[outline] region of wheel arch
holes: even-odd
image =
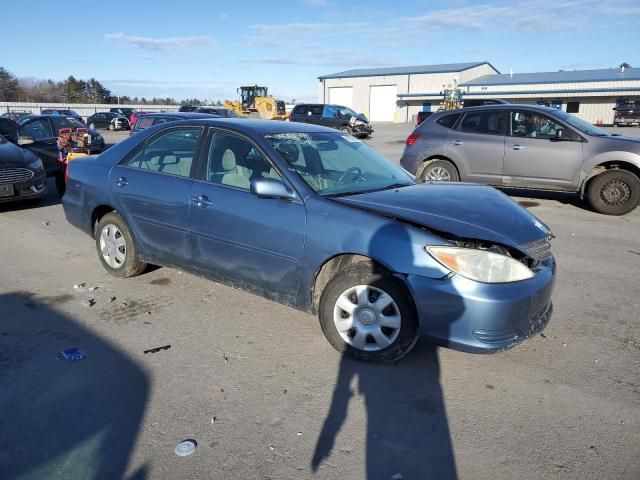
[[[322,293],[329,282],[337,273],[353,265],[364,264],[369,266],[372,273],[381,273],[393,275],[393,270],[377,259],[358,253],[342,253],[326,259],[323,263],[316,271],[310,292],[311,300],[311,312],[317,314]],[[412,303],[412,307],[415,308],[415,302],[411,291],[404,278],[399,275],[394,275],[401,280],[405,287],[408,295]]]
[[[580,197],[583,199],[591,181],[600,174],[610,170],[615,170],[615,169],[628,171],[636,175],[640,180],[640,168],[639,166],[627,161],[609,160],[592,167],[587,174],[582,182],[580,190]]]
[[[110,205],[106,204],[102,204],[95,207],[92,212],[91,217],[91,226],[90,224],[92,234],[95,239],[95,232],[96,226],[102,217],[108,213],[115,211],[117,210]]]

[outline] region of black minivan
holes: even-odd
[[[292,112],[289,116],[289,121],[319,125],[330,127],[346,132],[360,138],[365,138],[373,133],[373,131],[366,117],[362,114],[357,113],[350,108],[338,105],[330,104],[298,104],[293,108]]]

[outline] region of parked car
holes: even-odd
[[[43,164],[39,157],[32,152],[20,147],[0,134],[0,203],[11,201],[42,198],[47,191],[47,183]]]
[[[186,113],[190,112],[194,112],[200,107],[196,105],[181,105],[179,109],[179,112],[186,112]]]
[[[109,112],[113,113],[117,113],[123,116],[128,119],[132,118],[131,117],[136,111],[135,109],[131,108],[113,107],[115,108],[110,108]]]
[[[214,114],[189,112],[167,112],[165,113],[152,113],[141,115],[135,125],[130,132],[130,136],[135,134],[149,127],[163,123],[180,120],[191,119],[210,118],[214,116]]]
[[[632,211],[640,202],[640,138],[613,135],[573,115],[548,107],[528,105],[496,105],[435,113],[424,122],[407,138],[401,164],[422,182],[431,180],[480,182],[503,187],[552,190],[574,192],[587,199],[594,210],[604,214],[621,215]]]
[[[31,112],[21,111],[13,111],[2,114],[2,117],[11,119],[12,121],[16,122],[21,118],[28,116],[33,114]]]
[[[236,117],[241,118],[233,110],[222,107],[199,107],[194,111],[197,113],[206,113],[215,115],[223,117]]]
[[[17,124],[8,119],[0,118],[0,131],[4,136],[37,155],[43,162],[47,176],[55,176],[61,173],[57,141],[60,128],[88,128],[73,118],[56,115],[41,115],[27,117],[22,124]],[[91,153],[99,153],[104,149],[105,145],[103,137],[90,127],[88,131],[91,137]]]
[[[41,115],[58,115],[66,117],[73,118],[82,123],[83,123],[83,118],[76,112],[70,109],[41,109]]]
[[[364,114],[359,114],[347,107],[330,104],[298,104],[293,108],[292,112],[289,116],[289,121],[319,125],[330,127],[353,135],[360,138],[365,138],[373,133],[373,130]]]
[[[130,130],[130,125],[129,120],[119,113],[109,112],[97,112],[87,118],[87,125],[94,129],[107,129],[116,131],[117,130]]]
[[[615,113],[614,118],[614,126],[634,126],[632,125],[640,126],[640,100],[618,99],[614,108]]]
[[[318,315],[324,335],[337,350],[361,360],[386,363],[399,359],[413,347],[421,331],[442,345],[474,352],[490,352],[509,348],[544,328],[550,318],[555,264],[550,248],[551,232],[537,218],[507,196],[490,186],[446,183],[419,186],[407,172],[364,143],[330,128],[291,122],[214,118],[194,119],[154,126],[115,146],[97,158],[80,158],[70,163],[68,188],[62,202],[67,221],[94,237],[99,261],[112,276],[129,277],[143,273],[147,264],[176,266]]]

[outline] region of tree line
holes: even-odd
[[[150,98],[122,95],[116,95],[94,78],[87,80],[78,79],[71,75],[66,79],[62,81],[47,80],[31,78],[18,78],[3,67],[0,67],[0,102],[56,103],[136,104],[147,105],[174,105],[183,104],[202,105],[206,103],[198,99],[187,99],[180,101],[173,98]]]

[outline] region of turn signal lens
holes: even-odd
[[[450,270],[460,275],[475,281],[486,283],[507,283],[530,279],[535,274],[525,265],[511,257],[490,251],[468,248],[442,246],[426,247],[427,252],[436,260]]]

